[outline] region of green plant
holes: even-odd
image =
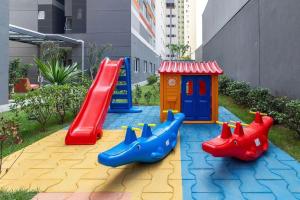
[[[300,100],[292,100],[286,104],[287,126],[292,129],[296,131],[300,136]]]
[[[40,124],[43,131],[45,131],[46,125],[48,121],[49,121],[55,110],[55,100],[53,96],[53,91],[51,87],[43,87],[43,88],[27,93],[24,95],[18,95],[14,96],[15,103],[14,104],[12,108],[15,112],[17,116],[18,115],[18,111],[19,109],[26,113],[28,117],[29,116]]]
[[[69,96],[69,108],[73,116],[75,117],[79,111],[80,108],[83,102],[88,89],[89,88],[84,85],[75,85],[70,87],[70,92],[68,96]]]
[[[93,80],[94,78],[94,77],[98,70],[99,66],[100,63],[103,58],[104,54],[109,50],[112,49],[112,44],[107,44],[99,47],[96,43],[88,43],[88,57],[90,76]]]
[[[15,84],[19,78],[22,78],[27,77],[28,73],[28,69],[32,67],[32,65],[28,64],[22,64],[20,59],[12,59],[14,60],[10,61],[9,68],[9,84]]]
[[[4,118],[3,116],[1,117],[0,118],[0,135],[2,135],[5,140],[11,144],[18,144],[22,143],[22,140],[19,133],[19,125],[16,119],[14,118]]]
[[[134,89],[135,93],[135,100],[134,98],[135,104],[138,104],[140,99],[142,98],[142,92],[141,88],[139,84],[136,84],[135,87],[135,91]]]
[[[35,61],[39,70],[46,80],[48,81],[52,84],[62,85],[67,83],[71,83],[75,81],[80,76],[81,72],[78,68],[78,64],[76,63],[72,63],[74,64],[65,67],[58,61],[44,62],[40,59],[36,58]]]
[[[242,105],[242,104],[246,104],[248,100],[247,97],[247,96],[249,93],[251,88],[250,88],[249,84],[245,82],[235,81],[229,85],[228,90],[229,95],[231,96],[236,103]]]
[[[273,98],[268,89],[260,88],[253,88],[255,89],[251,89],[247,97],[246,98],[246,105],[248,105],[251,109],[262,112],[267,112],[268,114],[271,110],[271,101]]]
[[[153,95],[151,91],[148,91],[144,94],[144,98],[148,106],[150,104],[152,96]]]
[[[157,83],[158,79],[159,78],[155,75],[150,75],[147,79],[147,81],[148,85],[152,85],[156,83]]]
[[[55,61],[61,62],[65,59],[66,55],[66,50],[65,50],[62,48],[60,48],[59,44],[58,44],[54,42],[45,42],[41,44],[41,56],[40,56],[42,61],[47,62],[57,62]]]
[[[229,95],[229,86],[232,84],[233,80],[228,77],[224,75],[223,75],[219,77],[219,90],[220,94],[227,95]]]
[[[60,120],[61,125],[62,124],[66,121],[65,120],[70,103],[72,100],[70,96],[71,90],[71,86],[67,84],[63,85],[54,85],[48,88],[51,91],[53,98],[54,103],[55,111]]]
[[[166,47],[170,50],[172,55],[176,54],[177,59],[185,60],[191,57],[188,56],[186,57],[187,50],[188,51],[191,47],[187,44],[188,45],[178,44],[168,44]]]

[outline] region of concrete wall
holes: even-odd
[[[38,4],[37,0],[9,0],[9,23],[15,25],[19,26],[36,31],[38,31]],[[16,58],[20,58],[23,64],[24,63],[30,64],[33,63],[33,58],[38,55],[38,48],[33,45],[25,44],[9,41],[9,56],[10,60]],[[29,77],[36,77],[36,68],[32,68],[29,72]],[[36,82],[36,79],[31,81]]]
[[[294,98],[300,98],[300,77],[299,79],[300,69],[299,65],[300,61],[299,53],[300,51],[300,11],[300,1],[296,0],[250,0],[223,28],[219,30],[205,46],[203,55],[205,60],[217,60],[224,70],[226,74],[237,80],[241,80],[250,82],[252,86],[259,86],[271,89],[272,93],[276,95],[285,95]],[[210,20],[203,16],[203,20],[207,22]],[[206,12],[213,12],[207,8]]]
[[[227,1],[221,0],[208,0],[208,2],[205,10],[203,14],[203,44],[206,44],[223,26],[240,10],[244,4],[250,0],[225,0]]]
[[[195,55],[195,60],[200,62],[203,61],[203,45],[200,46],[200,48],[199,46],[197,50],[196,48]]]
[[[204,47],[203,52],[203,56],[204,60],[217,60],[222,67],[226,74],[230,76],[235,79],[240,80],[251,82],[252,86],[259,86],[259,37],[258,14],[258,1],[250,1],[233,19],[229,21],[227,25],[222,28]]]
[[[8,26],[9,16],[8,9],[9,5],[8,0],[2,0],[0,6],[0,11],[1,15],[0,20],[0,66],[0,78],[1,82],[0,87],[0,105],[8,103]]]

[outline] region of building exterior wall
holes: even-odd
[[[38,0],[9,0],[9,23],[18,26],[32,30],[38,31]],[[38,55],[38,49],[35,45],[26,44],[10,41],[9,42],[9,56],[10,60],[17,58],[19,58],[22,63],[31,64],[33,63],[33,59]],[[34,67],[29,70],[29,77],[36,77],[37,71]],[[32,79],[31,82],[36,82],[36,79]]]
[[[175,7],[171,8],[166,7],[166,16],[165,20],[166,26],[166,41],[167,45],[176,44],[180,43],[179,42],[179,34],[180,22],[181,16],[180,18],[178,9],[181,8],[178,4],[178,0],[170,0],[170,3],[174,4]],[[172,53],[168,47],[167,50],[167,59],[174,59],[175,57],[174,53],[172,56]]]
[[[161,29],[165,22],[157,22],[156,17],[157,12],[164,14],[164,8],[158,7],[158,12],[155,7],[162,5],[153,0],[142,1],[136,0],[120,0],[116,1],[106,0],[83,0],[79,1],[75,0],[25,0],[21,2],[18,0],[9,0],[11,14],[9,23],[45,33],[53,33],[64,34],[70,37],[84,40],[86,45],[85,52],[85,58],[86,68],[88,65],[88,43],[94,43],[100,46],[111,44],[112,48],[106,52],[104,56],[108,56],[112,59],[117,59],[121,57],[130,56],[132,59],[139,58],[141,62],[140,71],[133,74],[133,83],[141,80],[145,80],[150,74],[154,73],[154,65],[156,69],[159,65],[159,58],[166,54],[163,41],[165,37],[156,38],[156,32],[165,32]],[[32,63],[34,57],[38,55],[38,48],[34,46],[11,42],[10,54],[12,58],[19,58],[26,63]],[[81,47],[73,48],[72,55],[73,61],[81,62]],[[41,11],[45,11],[45,19],[38,20],[38,15]],[[138,12],[135,5],[139,6],[145,2],[146,7]],[[70,26],[66,26],[65,22],[67,18],[71,20]],[[147,72],[144,73],[144,61],[147,61]],[[142,15],[145,19],[140,19]]]
[[[8,27],[9,15],[8,10],[9,4],[8,0],[2,0],[0,6],[0,11],[1,15],[0,20],[0,66],[0,78],[1,82],[0,87],[0,105],[8,103]]]
[[[205,44],[216,35],[223,26],[243,7],[249,0],[228,0],[224,1],[216,0],[208,0],[208,2],[203,14],[203,44]]]
[[[300,98],[300,89],[299,91],[300,80],[298,76],[300,72],[299,64],[300,60],[298,53],[300,50],[300,27],[299,25],[300,15],[299,11],[300,7],[300,2],[296,0],[288,0],[284,1],[278,0],[251,0],[241,8],[239,12],[232,17],[217,33],[213,35],[209,41],[204,44],[203,51],[203,56],[204,60],[216,60],[222,67],[227,75],[237,80],[249,81],[252,86],[259,86],[270,89],[273,94],[278,95],[285,95],[294,98]],[[207,25],[214,19],[203,14],[203,23]],[[216,9],[208,4],[204,13],[209,13]],[[203,29],[206,39],[211,30],[206,30],[204,25]],[[223,5],[225,11],[227,6],[232,7],[239,7],[236,5]],[[222,13],[217,18],[222,18]]]
[[[155,47],[158,53],[162,60],[165,60],[167,55],[167,47],[166,49],[167,44],[166,33],[167,35],[166,19],[165,21],[166,15],[166,5],[165,0],[156,0],[156,32],[156,47]]]

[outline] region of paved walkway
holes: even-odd
[[[188,200],[195,199],[215,200],[222,199],[253,199],[257,200],[280,199],[300,199],[300,164],[284,152],[272,144],[269,152],[255,162],[246,163],[231,159],[214,158],[201,150],[201,142],[216,136],[220,131],[220,127],[216,125],[183,125],[180,131],[180,140],[174,152],[161,162],[151,165],[134,164],[116,168],[105,167],[97,163],[97,154],[115,145],[124,139],[124,131],[118,130],[121,125],[134,125],[140,122],[159,123],[159,107],[143,107],[143,113],[137,114],[108,114],[103,138],[94,146],[64,146],[65,129],[45,138],[21,151],[15,153],[5,159],[4,167],[7,168],[20,156],[7,174],[0,179],[0,186],[10,189],[28,188],[37,189],[41,192],[35,199],[53,199],[57,200],[64,199],[121,199],[125,200],[130,199],[184,199]],[[237,118],[225,109],[220,107],[220,121],[237,120]]]

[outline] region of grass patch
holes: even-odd
[[[139,103],[135,102],[136,96],[136,92],[134,88],[132,95],[133,97],[133,102],[134,104],[143,105],[152,106],[156,105],[160,105],[160,97],[159,90],[160,92],[159,85],[157,84],[152,84],[154,85],[149,85],[141,86],[142,94],[142,96],[139,100],[138,98],[138,102]],[[152,95],[148,104],[147,100],[146,102],[145,95],[146,93],[150,91],[152,94]]]
[[[270,141],[288,153],[296,159],[296,160],[300,161],[300,138],[296,131],[291,130],[281,125],[274,125],[271,129],[269,135],[269,137]],[[231,97],[223,96],[224,95],[219,95],[219,105],[224,107],[231,111],[231,112],[237,116],[243,121],[247,123],[249,123],[253,121],[253,115],[249,114],[249,108],[238,105],[234,103]]]
[[[12,144],[4,143],[3,150],[3,156],[6,156],[15,152],[23,148],[28,146],[33,143],[57,131],[62,129],[68,125],[71,121],[73,117],[69,114],[66,119],[66,122],[63,124],[59,124],[58,119],[57,117],[53,116],[47,125],[46,131],[42,131],[41,125],[36,122],[37,121],[29,120],[25,113],[21,112],[19,117],[20,129],[20,135],[23,140],[24,141],[20,144]],[[11,112],[6,112],[4,113],[0,113],[0,116],[9,117],[13,115],[13,113]]]
[[[6,191],[0,190],[0,200],[30,200],[38,193],[34,191],[25,190],[11,191]]]

